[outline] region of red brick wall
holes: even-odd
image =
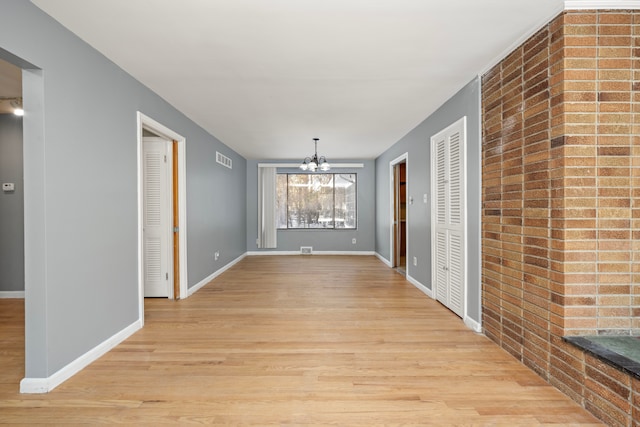
[[[640,333],[640,222],[640,137],[640,45],[640,11],[584,11],[564,13],[539,31],[482,78],[483,101],[483,322],[485,333],[522,362],[611,425],[628,425],[640,416],[632,412],[633,405],[638,405],[638,384],[627,375],[614,370],[562,341],[562,336],[607,333]]]

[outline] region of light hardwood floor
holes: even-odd
[[[145,301],[146,325],[141,331],[47,395],[22,395],[17,392],[24,373],[23,303],[16,300],[0,300],[0,423],[31,425],[107,424],[152,425],[168,424],[273,425],[289,426],[310,425],[364,426],[385,425],[572,425],[599,426],[597,420],[483,336],[467,329],[459,318],[409,284],[404,277],[383,265],[376,257],[266,256],[248,257],[183,302],[154,299]]]

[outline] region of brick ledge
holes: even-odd
[[[640,380],[640,363],[618,353],[599,344],[593,342],[584,336],[570,336],[568,337],[562,337],[564,341],[569,343],[598,358],[611,366],[629,374]],[[630,339],[637,339],[633,337],[627,337]]]

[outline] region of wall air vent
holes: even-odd
[[[232,160],[219,152],[216,152],[216,162],[230,169],[232,169]]]
[[[302,246],[300,249],[300,253],[304,255],[311,255],[312,253],[312,247],[306,247]]]

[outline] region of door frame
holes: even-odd
[[[179,256],[178,267],[180,288],[179,299],[187,298],[187,250],[186,195],[186,138],[177,133],[151,118],[138,111],[137,116],[137,145],[138,167],[137,181],[138,191],[138,277],[139,299],[139,319],[144,325],[144,307],[143,230],[143,158],[142,154],[143,144],[143,129],[146,129],[164,138],[177,141],[178,160],[177,164],[178,186],[179,240]],[[175,299],[173,286],[169,292],[169,299]]]
[[[395,233],[394,214],[395,216],[394,208],[395,186],[396,186],[394,176],[394,167],[401,163],[405,163],[406,185],[405,203],[409,198],[409,189],[410,183],[408,178],[409,174],[409,167],[408,152],[406,152],[389,162],[390,190],[390,206],[389,210],[390,214],[390,261],[392,268],[395,264],[395,244],[394,237]],[[405,240],[405,247],[406,259],[409,260],[409,233],[407,232]],[[405,221],[405,226],[408,232],[409,224],[409,204],[407,203],[407,207]],[[407,261],[405,267],[406,276],[409,276],[409,269],[410,263]]]

